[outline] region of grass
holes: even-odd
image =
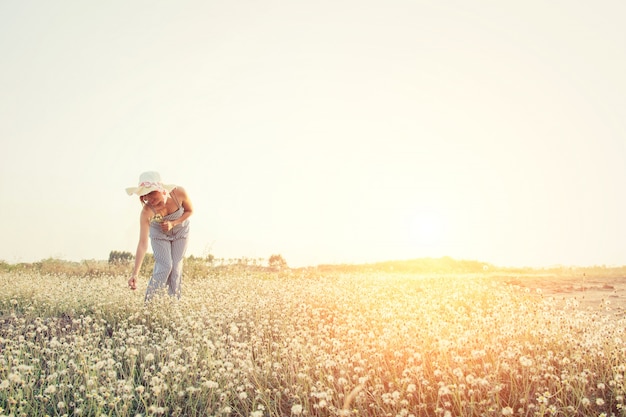
[[[142,291],[128,291],[125,274],[71,274],[11,269],[0,274],[0,416],[393,416],[625,416],[626,335],[624,319],[569,303],[562,307],[536,291],[490,278],[488,274],[438,274],[308,269],[277,272],[256,268],[210,268],[185,278],[182,298],[178,303],[164,296],[144,305]]]

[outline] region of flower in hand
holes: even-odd
[[[174,228],[173,223],[170,221],[165,221],[161,223],[161,228],[163,232],[168,232]]]

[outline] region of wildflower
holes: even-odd
[[[22,384],[23,382],[21,375],[22,374],[16,373],[12,373],[8,375],[8,379],[11,383],[16,384]]]
[[[150,362],[154,360],[155,359],[154,354],[150,353],[148,353],[145,357],[145,361],[148,362]]]
[[[583,406],[588,407],[590,404],[591,403],[589,399],[585,397],[584,397],[581,402]]]
[[[596,402],[595,400],[597,406],[602,406],[606,403],[605,402],[602,398],[596,398]]]
[[[302,414],[303,408],[301,404],[294,404],[291,409],[291,414],[294,415],[298,415]]]
[[[219,387],[219,385],[217,382],[209,380],[202,383],[203,386],[209,389],[215,389]]]
[[[537,403],[547,405],[548,403],[548,399],[547,397],[543,395],[539,395],[537,398]]]
[[[519,360],[520,364],[525,367],[529,367],[533,365],[533,360],[530,358],[526,356],[522,356]]]
[[[198,391],[200,391],[200,389],[196,387],[192,386],[190,386],[186,388],[186,390],[189,394],[193,394]]]
[[[473,350],[472,353],[472,357],[476,359],[479,358],[485,357],[486,356],[486,352],[483,348],[483,350]]]
[[[509,416],[513,415],[513,409],[510,407],[509,406],[502,408],[501,413],[504,416]]]

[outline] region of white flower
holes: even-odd
[[[291,409],[292,416],[293,415],[298,415],[302,414],[303,408],[301,404],[294,404]]]
[[[519,360],[520,364],[525,367],[529,367],[533,365],[533,360],[530,358],[526,356],[522,356]]]
[[[20,373],[12,373],[8,375],[8,380],[12,383],[17,384],[21,384],[23,381]]]
[[[209,380],[202,383],[203,386],[209,389],[215,389],[219,387],[219,385],[217,382]]]

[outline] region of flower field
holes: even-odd
[[[202,277],[185,278],[180,302],[163,297],[144,305],[145,276],[134,293],[126,287],[127,276],[84,277],[59,274],[0,272],[0,416],[419,416],[625,416],[626,324],[624,318],[606,311],[583,308],[573,299],[561,304],[535,290],[503,283],[481,274],[441,275],[386,273],[327,273],[315,269],[285,272],[233,268],[217,270]]]

